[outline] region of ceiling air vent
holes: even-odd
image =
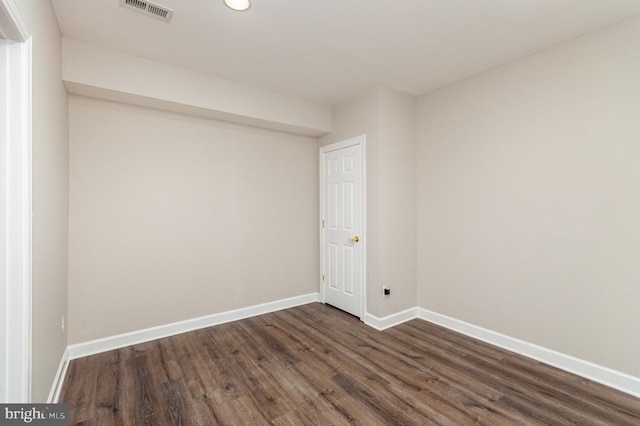
[[[120,0],[120,5],[126,8],[134,10],[143,13],[143,14],[157,18],[167,22],[169,22],[174,12],[172,9],[168,8],[147,0]]]

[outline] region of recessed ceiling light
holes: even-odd
[[[224,0],[224,3],[230,8],[237,11],[244,11],[250,8],[251,4],[249,0]]]

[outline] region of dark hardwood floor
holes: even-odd
[[[60,400],[70,404],[71,424],[116,425],[340,425],[344,424],[385,425],[640,425],[640,399],[622,393],[521,356],[511,353],[420,320],[414,320],[383,332],[378,332],[339,310],[320,304],[311,304],[133,346],[71,361]]]

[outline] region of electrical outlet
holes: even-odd
[[[390,291],[391,291],[389,287],[385,286],[383,286],[383,297],[385,297],[390,295]]]
[[[61,318],[61,333],[64,334],[65,330],[65,318],[64,314]]]

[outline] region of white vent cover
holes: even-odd
[[[172,9],[162,6],[151,1],[145,0],[120,0],[120,6],[137,11],[149,16],[155,17],[164,21],[169,22],[174,12]]]

